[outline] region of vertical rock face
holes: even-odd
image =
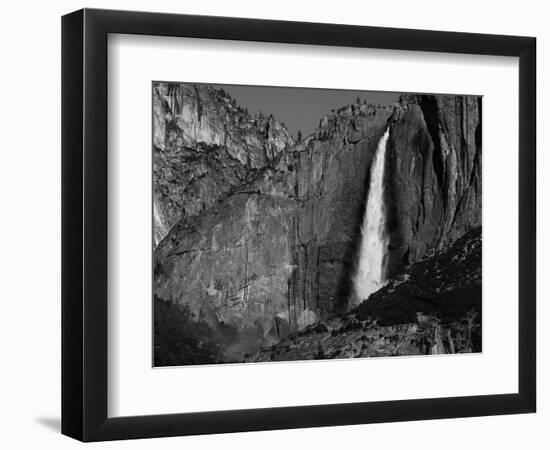
[[[155,243],[159,242],[180,218],[196,216],[230,193],[234,188],[247,182],[256,175],[258,171],[273,164],[282,152],[293,144],[285,127],[271,116],[252,118],[224,92],[205,85],[180,84],[156,82],[153,86],[153,164]]]
[[[402,104],[392,115],[392,132],[390,136],[387,186],[389,211],[388,224],[390,235],[390,249],[388,271],[389,276],[399,273],[405,265],[417,261],[425,255],[439,250],[462,235],[470,229],[481,225],[481,98],[453,96],[417,96],[402,99]]]
[[[277,341],[292,332],[348,307],[372,160],[378,143],[386,128],[390,126],[384,181],[388,205],[387,229],[389,237],[388,276],[401,273],[404,267],[441,248],[481,222],[481,103],[471,98],[420,96],[403,98],[398,106],[378,107],[362,104],[344,107],[321,120],[317,131],[296,145],[282,124],[271,117],[252,119],[227,96],[207,86],[158,83],[153,86],[154,170],[155,265],[154,270],[154,292],[157,297],[189,306],[195,317],[204,319],[214,328],[229,324],[251,338],[252,346]]]
[[[294,269],[291,248],[292,227],[296,209],[295,202],[288,196],[284,185],[277,191],[274,171],[267,171],[265,176],[235,192],[225,200],[197,216],[180,221],[155,250],[155,294],[159,297],[188,305],[197,318],[202,318],[214,327],[224,323],[253,334],[260,339],[273,339],[278,336],[280,326],[289,321],[289,313],[292,309],[287,292],[287,280]],[[271,189],[263,189],[266,183]]]

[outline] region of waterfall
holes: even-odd
[[[357,269],[353,281],[354,294],[351,300],[352,307],[368,298],[368,296],[382,287],[385,281],[385,268],[384,260],[388,244],[388,237],[385,230],[384,185],[383,187],[386,145],[389,135],[389,126],[379,142],[370,169],[370,183],[365,211],[361,228],[361,241]]]

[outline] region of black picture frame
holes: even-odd
[[[536,406],[536,191],[536,38],[493,35],[248,19],[85,9],[62,17],[62,433],[83,441],[91,441],[341,425],[535,412]],[[107,38],[110,33],[201,38],[385,49],[508,56],[519,57],[519,288],[518,297],[519,319],[519,393],[461,397],[306,406],[108,418],[107,413],[108,386],[107,379],[107,113]]]

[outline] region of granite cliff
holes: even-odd
[[[357,256],[356,251],[369,183],[369,170],[378,142],[386,129],[390,128],[384,181],[388,207],[387,229],[389,241],[386,269],[388,278],[398,277],[411,265],[440,251],[472,229],[481,226],[481,102],[478,98],[450,96],[403,96],[398,104],[382,107],[360,103],[343,107],[322,118],[315,133],[296,143],[281,123],[271,116],[251,117],[222,91],[203,85],[156,83],[153,88],[154,212],[155,219],[154,294],[159,298],[187,306],[194,317],[215,329],[230,326],[247,339],[236,338],[227,360],[238,360],[243,353],[256,350],[261,345],[275,343],[320,321],[349,310],[350,287]]]
[[[262,170],[272,164],[282,152],[293,144],[286,128],[271,116],[252,117],[224,92],[205,85],[173,84],[160,82],[153,85],[153,139],[154,231],[155,244],[159,243],[180,219],[198,215],[229,194],[235,187],[245,184]]]

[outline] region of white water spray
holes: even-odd
[[[386,254],[388,243],[388,238],[385,229],[384,184],[383,186],[386,145],[389,135],[389,128],[387,128],[378,145],[370,170],[370,183],[365,212],[361,229],[361,244],[357,269],[353,282],[354,286],[354,295],[351,301],[353,306],[368,298],[368,296],[382,287],[385,281],[385,270],[384,258]]]

